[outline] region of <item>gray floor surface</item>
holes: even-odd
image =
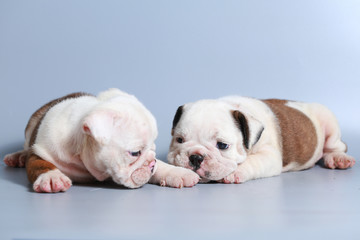
[[[39,194],[32,191],[24,169],[7,167],[1,162],[0,171],[0,188],[2,193],[0,208],[0,236],[1,240],[12,239],[129,239],[307,239],[360,239],[360,166],[359,162],[350,170],[329,170],[317,165],[311,169],[299,172],[285,173],[277,177],[255,180],[239,185],[213,184],[199,184],[192,188],[176,189],[166,188],[148,184],[139,189],[131,190],[109,183],[98,183],[86,185],[74,185],[66,193],[54,194]],[[350,154],[359,159],[360,151],[356,149],[357,141],[353,137]]]

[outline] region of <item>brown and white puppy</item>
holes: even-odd
[[[319,104],[310,104],[299,102],[273,99],[265,100],[259,100],[251,98],[233,96],[214,100],[202,100],[179,107],[173,120],[172,139],[168,156],[169,163],[191,169],[200,175],[203,181],[213,180],[228,183],[241,183],[253,179],[275,176],[283,172],[301,170],[312,167],[319,160],[323,158],[326,167],[333,169],[338,168],[344,169],[354,166],[355,160],[350,156],[346,155],[347,148],[340,138],[340,130],[336,118],[326,107]]]
[[[77,182],[102,181],[109,179],[130,188],[137,188],[145,184],[151,179],[152,183],[173,187],[189,187],[194,185],[198,182],[199,176],[190,170],[171,166],[155,159],[155,146],[154,142],[157,136],[157,128],[155,118],[135,97],[117,89],[112,89],[100,93],[97,97],[84,93],[74,93],[50,102],[39,109],[31,116],[25,131],[25,139],[24,150],[5,156],[4,161],[7,165],[15,167],[26,167],[28,177],[36,192],[53,192],[66,191],[71,185],[73,181]]]

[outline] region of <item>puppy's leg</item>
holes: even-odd
[[[42,159],[38,156],[34,154],[31,154],[28,159],[26,164],[26,168],[28,176],[30,182],[33,183],[33,187],[34,191],[39,192],[55,193],[56,192],[65,191],[70,188],[71,184],[71,180],[58,169],[51,163]]]
[[[191,187],[197,184],[199,180],[199,176],[194,172],[188,169],[174,166],[170,165],[159,160],[157,160],[157,167],[156,171],[148,183],[157,184],[161,186],[165,186],[177,188],[187,187]]]
[[[236,170],[232,173],[220,181],[226,183],[242,183],[250,180],[259,178],[275,176],[280,174],[282,170],[282,159],[280,153],[274,149],[273,151],[269,150],[270,151],[265,151],[250,155],[247,158],[243,163],[239,164]]]
[[[11,167],[25,167],[25,163],[28,152],[27,150],[23,150],[11,154],[7,154],[4,158],[4,160],[5,164]]]
[[[345,169],[354,166],[355,162],[354,158],[346,154],[347,148],[346,144],[341,141],[341,134],[339,126],[335,117],[332,112],[325,107],[321,105],[317,105],[317,116],[321,123],[324,127],[325,141],[323,151],[323,157],[325,166],[331,169],[339,168],[340,169]]]

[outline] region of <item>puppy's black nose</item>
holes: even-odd
[[[198,167],[199,169],[202,162],[204,159],[205,158],[201,155],[195,154],[196,155],[191,155],[189,158],[190,161],[193,166],[198,169]]]

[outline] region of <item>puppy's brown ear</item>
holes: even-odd
[[[183,112],[184,105],[180,106],[179,106],[174,117],[172,126],[172,130],[171,135],[173,135],[174,131],[174,129],[180,120],[181,116],[182,116]]]
[[[242,134],[245,148],[249,149],[257,143],[261,137],[262,133],[264,129],[263,125],[257,120],[254,118],[250,116],[246,116],[242,113],[239,111],[235,110],[231,112],[233,117],[234,117],[235,123],[240,130]]]

